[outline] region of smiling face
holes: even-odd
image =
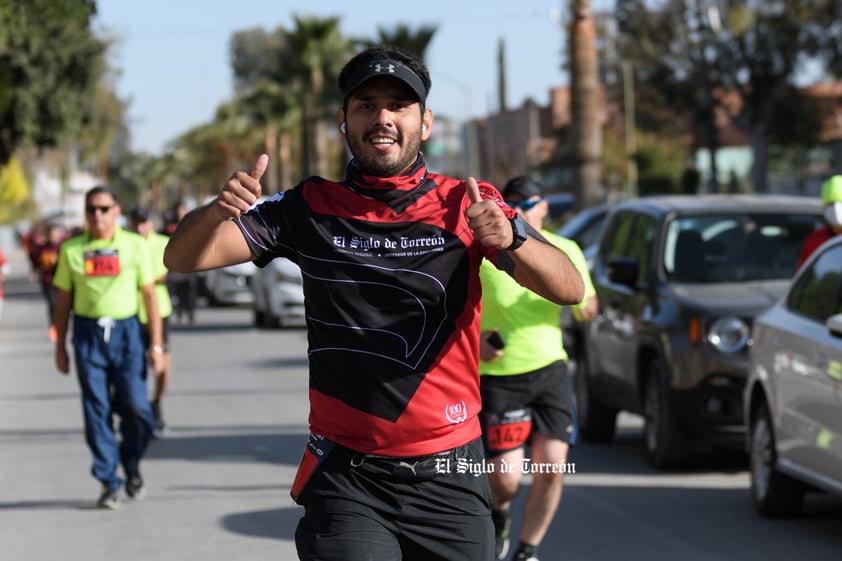
[[[421,142],[429,137],[432,124],[432,112],[427,108],[422,114],[420,102],[412,91],[399,80],[388,78],[376,78],[366,82],[350,95],[347,105],[347,111],[339,110],[339,122],[346,125],[345,135],[351,152],[364,173],[380,177],[391,177],[401,175],[413,164],[419,153]],[[422,131],[422,125],[427,127]]]

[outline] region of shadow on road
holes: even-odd
[[[224,517],[221,524],[226,530],[251,537],[273,539],[294,540],[295,530],[304,510],[296,506],[291,507],[235,514]]]
[[[146,454],[147,459],[181,459],[198,462],[262,462],[295,466],[299,463],[306,439],[306,432],[285,434],[264,432],[246,433],[240,432],[244,427],[237,427],[237,434],[215,434],[204,436],[199,435],[181,436],[171,433],[164,438],[153,441]]]

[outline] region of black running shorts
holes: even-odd
[[[330,452],[301,492],[297,501],[306,508],[296,530],[295,539],[299,559],[303,561],[414,561],[489,560],[494,558],[494,533],[490,515],[491,501],[482,443],[478,440],[441,455],[418,458],[386,458],[362,455],[337,445]]]
[[[530,373],[504,376],[486,375],[480,377],[481,385],[482,409],[479,417],[483,428],[483,439],[488,455],[492,457],[525,445],[533,431],[570,443],[574,429],[573,405],[567,363],[563,361],[558,361]]]

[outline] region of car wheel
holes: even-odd
[[[805,486],[796,480],[775,470],[777,456],[773,426],[768,408],[764,403],[751,418],[751,426],[749,448],[750,475],[751,481],[750,489],[754,506],[758,513],[767,517],[783,517],[797,514],[803,502],[806,490]]]
[[[590,378],[588,374],[587,362],[583,356],[575,362],[576,366],[573,376],[574,394],[576,420],[578,425],[577,432],[586,442],[599,443],[607,443],[613,439],[616,428],[617,410],[606,407],[593,396],[589,388]]]
[[[265,313],[255,307],[253,310],[253,322],[254,326],[259,327],[263,327],[265,322]]]
[[[655,468],[660,469],[681,465],[685,457],[684,443],[672,412],[672,406],[667,398],[666,383],[666,371],[661,362],[656,360],[651,363],[648,370],[644,388],[644,442],[646,454],[650,464]]]

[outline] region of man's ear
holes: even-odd
[[[434,120],[432,110],[428,108],[426,108],[422,117],[422,122],[421,137],[424,142],[430,137]]]
[[[345,114],[343,108],[339,108],[337,112],[337,126],[341,133],[345,135],[345,130],[343,126],[345,125]]]

